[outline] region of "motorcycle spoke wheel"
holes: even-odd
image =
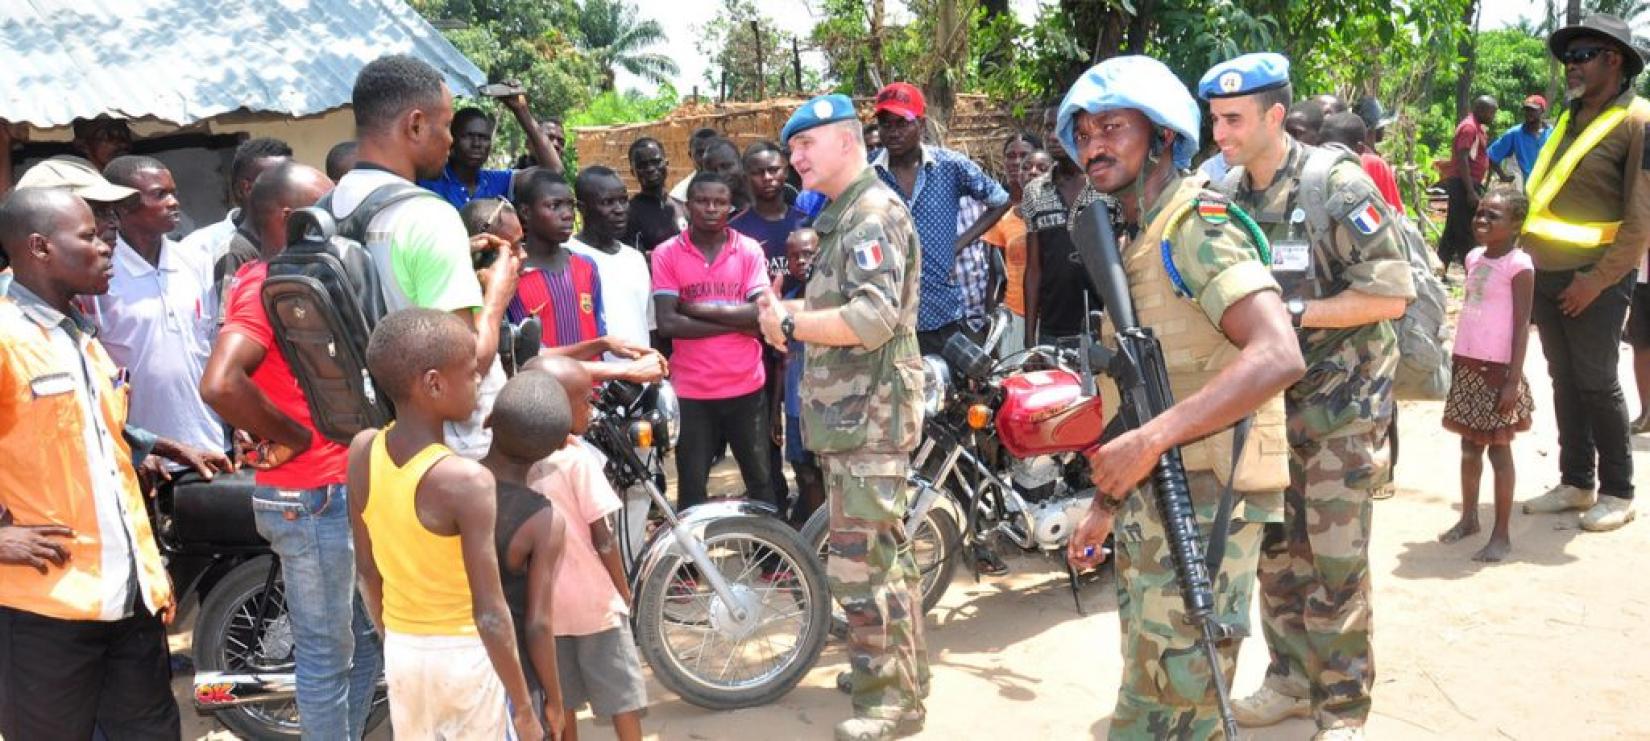
[[[730,600],[717,593],[699,565],[678,554],[659,566],[638,601],[639,641],[662,682],[692,703],[719,710],[767,703],[793,686],[813,663],[823,646],[828,592],[823,573],[809,551],[788,527],[771,518],[753,518],[733,525],[707,528],[703,544],[711,568],[727,583]]]

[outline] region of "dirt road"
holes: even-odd
[[[1458,439],[1439,428],[1440,403],[1406,405],[1402,413],[1402,456],[1396,497],[1377,503],[1372,558],[1378,676],[1369,734],[1380,739],[1441,738],[1650,738],[1650,722],[1638,706],[1650,685],[1650,518],[1605,535],[1579,531],[1575,515],[1526,516],[1514,510],[1512,558],[1498,566],[1473,563],[1480,538],[1446,546],[1435,538],[1458,514]],[[1083,586],[1087,617],[1077,615],[1062,570],[1050,560],[1012,559],[1013,575],[977,583],[962,573],[928,624],[934,679],[924,739],[1097,739],[1106,733],[1121,668],[1111,578]],[[846,662],[840,644],[832,644],[803,684],[773,706],[716,714],[685,704],[654,683],[645,727],[651,739],[734,739],[829,738],[832,725],[848,715],[848,700],[832,686]],[[1527,369],[1539,406],[1533,432],[1514,443],[1520,478],[1516,498],[1529,499],[1557,482],[1555,433],[1542,357],[1534,336]],[[1267,658],[1258,637],[1243,646],[1235,691],[1242,696],[1260,684]],[[1254,739],[1307,739],[1315,729],[1304,720],[1245,734]],[[185,738],[228,738],[214,723],[185,710]],[[1650,438],[1634,440],[1639,488],[1650,482]],[[611,739],[611,730],[584,718],[580,730],[584,739]],[[1486,502],[1481,517],[1487,527],[1492,518]],[[1623,378],[1631,378],[1623,349]]]

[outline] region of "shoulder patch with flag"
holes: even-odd
[[[869,271],[877,269],[883,263],[885,256],[883,247],[878,240],[868,240],[858,243],[852,250],[855,263],[858,268],[863,271]]]
[[[1384,224],[1384,219],[1380,211],[1372,200],[1368,199],[1349,212],[1346,218],[1347,223],[1356,231],[1365,236],[1373,235],[1381,229]]]
[[[1200,198],[1197,202],[1197,213],[1202,220],[1211,225],[1222,225],[1229,222],[1229,204],[1224,199]]]

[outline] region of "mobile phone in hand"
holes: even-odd
[[[509,81],[490,83],[479,87],[478,92],[483,96],[493,98],[505,98],[517,95],[525,95],[527,91],[521,84]]]

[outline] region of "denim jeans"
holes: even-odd
[[[307,490],[290,490],[259,486],[254,489],[253,504],[257,529],[280,559],[288,613],[295,644],[297,701],[304,739],[361,739],[383,662],[381,649],[356,588],[354,554],[345,485],[338,484]]]

